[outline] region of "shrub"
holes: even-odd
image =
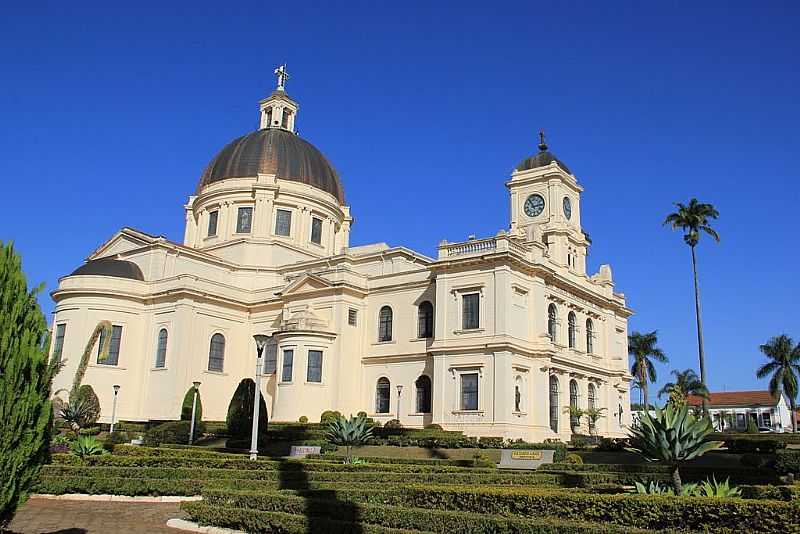
[[[83,436],[97,436],[101,431],[101,427],[97,426],[92,426],[94,427],[81,428],[78,433]]]
[[[766,499],[787,501],[791,501],[800,499],[800,486],[750,485],[741,485],[739,488],[741,492],[741,497],[745,499]]]
[[[788,449],[786,450],[778,451],[776,455],[775,470],[781,474],[800,474],[800,450],[796,449]]]
[[[757,425],[754,419],[750,418],[748,418],[748,422],[746,430],[747,435],[748,434],[757,434],[759,433]]]
[[[600,439],[596,450],[606,452],[619,452],[624,450],[630,445],[626,439],[604,437]]]
[[[342,416],[342,414],[338,411],[327,410],[323,411],[320,417],[320,425],[326,425]]]
[[[182,404],[180,421],[188,421],[192,420],[193,406],[195,415],[195,431],[193,440],[202,433],[202,404],[200,391],[195,389],[194,387],[190,387],[185,394]],[[183,441],[163,441],[167,443],[186,443]],[[188,434],[190,426],[187,426],[187,434]],[[195,403],[195,392],[196,394],[196,406]],[[148,433],[153,430],[152,428]]]
[[[304,424],[308,423],[308,418],[305,416],[301,416],[299,419],[299,423]]]
[[[589,436],[582,435],[578,434],[571,434],[570,444],[573,448],[580,449],[584,449],[588,447],[590,440]]]
[[[358,446],[364,444],[372,435],[372,428],[365,417],[351,417],[349,419],[342,417],[336,419],[329,423],[326,435],[327,440],[333,444],[347,447],[345,463],[354,463],[351,452],[353,446]]]
[[[249,378],[244,378],[238,385],[229,404],[226,420],[228,431],[231,437],[241,439],[250,437],[253,429],[253,417],[255,389],[255,382]],[[259,419],[258,423],[259,433],[262,434],[267,431],[268,421],[266,405],[263,395],[259,391]]]
[[[95,424],[99,418],[101,411],[99,399],[91,386],[87,384],[83,384],[78,388],[77,399],[85,405],[86,413],[86,424],[90,426]]]
[[[762,454],[751,454],[753,453],[741,455],[740,462],[742,466],[760,469],[773,466],[775,462],[774,457]]]
[[[786,442],[776,439],[763,438],[759,439],[737,438],[732,438],[724,440],[724,445],[730,452],[741,453],[775,453],[778,449],[782,449],[786,447]]]
[[[364,411],[360,411],[355,415],[358,417],[368,418],[368,414]]]
[[[104,442],[104,446],[106,450],[111,451],[118,445],[129,443],[131,439],[130,435],[124,431],[115,431],[115,432],[108,434]]]
[[[581,456],[577,454],[573,453],[571,453],[566,455],[564,462],[568,464],[574,464],[581,465],[583,464],[583,460]]]
[[[441,425],[437,424],[429,424],[424,426],[424,429],[431,430],[437,430],[442,431],[443,429]]]
[[[383,427],[384,429],[388,429],[397,430],[403,429],[403,425],[401,423],[398,419],[391,419],[386,422]]]
[[[190,421],[184,421],[182,420],[163,423],[152,428],[144,435],[144,444],[148,446],[158,446],[163,443],[168,444],[188,444],[189,440],[190,425]],[[195,429],[195,435],[201,434],[204,430],[202,422],[200,422]]]

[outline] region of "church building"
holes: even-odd
[[[286,69],[278,68],[278,88],[259,103],[260,128],[230,142],[211,159],[186,204],[183,243],[124,227],[88,256],[87,262],[62,279],[51,297],[55,300],[53,351],[67,363],[54,382],[54,391],[69,387],[86,344],[100,321],[112,323],[108,358],[100,358],[99,341],[93,349],[83,383],[91,384],[101,402],[102,422],[110,422],[117,385],[116,420],[178,420],[185,391],[198,381],[205,421],[224,421],[231,397],[241,380],[259,374],[270,421],[318,420],[324,410],[337,410],[346,415],[363,411],[380,422],[398,418],[405,427],[421,427],[433,423],[474,436],[498,436],[536,441],[552,437],[567,441],[573,432],[625,436],[631,377],[627,369],[627,320],[631,313],[623,294],[615,292],[609,265],[590,275],[585,268],[591,240],[581,227],[581,186],[569,168],[549,151],[542,134],[538,152],[521,160],[506,182],[510,204],[510,225],[495,235],[458,242],[440,241],[436,258],[384,243],[350,246],[352,217],[340,176],[319,149],[296,134],[299,106],[285,91]],[[569,407],[604,409],[591,430],[585,416],[574,429]],[[270,336],[259,364],[255,335]]]

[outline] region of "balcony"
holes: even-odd
[[[526,259],[531,259],[531,252],[523,246],[510,238],[505,232],[500,232],[495,236],[487,238],[477,239],[472,238],[462,242],[452,243],[445,241],[440,242],[438,249],[438,259],[450,259],[457,257],[481,255],[508,252],[512,252]]]

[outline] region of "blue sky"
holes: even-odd
[[[764,387],[753,374],[761,359],[757,345],[782,332],[800,338],[798,312],[798,163],[800,7],[796,2],[525,2],[517,3],[344,2],[133,3],[121,8],[105,3],[38,2],[4,7],[4,30],[0,35],[0,151],[3,207],[0,211],[0,240],[14,240],[31,282],[44,282],[49,291],[103,241],[124,225],[182,240],[183,205],[207,162],[226,142],[257,127],[257,101],[274,88],[273,67],[286,60],[292,75],[287,91],[301,104],[297,130],[326,154],[340,172],[355,219],[353,243],[384,241],[434,255],[437,241],[492,234],[509,224],[505,181],[518,161],[536,151],[536,130],[545,127],[552,151],[568,164],[584,187],[582,219],[593,240],[588,267],[611,262],[617,287],[635,311],[630,330],[656,330],[671,363],[658,369],[663,380],[672,368],[697,367],[689,250],[678,235],[660,225],[673,203],[695,197],[718,206],[721,245],[704,240],[698,250],[711,390]],[[53,303],[45,296],[41,302],[48,313]]]

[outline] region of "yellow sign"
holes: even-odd
[[[542,451],[530,450],[516,450],[511,452],[511,458],[514,460],[541,460],[543,456]]]

